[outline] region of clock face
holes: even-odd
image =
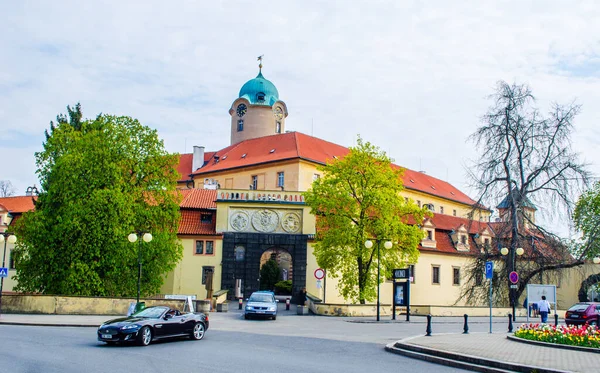
[[[274,115],[277,120],[281,120],[283,117],[283,112],[281,108],[282,107],[276,106],[278,107],[274,108]]]
[[[236,111],[237,115],[240,117],[242,117],[247,111],[247,107],[246,105],[242,103],[243,104],[238,105]]]

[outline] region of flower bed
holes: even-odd
[[[515,336],[523,339],[558,344],[585,347],[600,348],[600,331],[594,326],[568,326],[560,325],[556,326],[545,324],[523,324],[514,333]]]

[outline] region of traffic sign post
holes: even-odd
[[[8,277],[8,268],[4,267],[0,267],[0,278],[3,278]]]
[[[489,318],[489,332],[491,335],[492,331],[492,292],[493,270],[493,262],[488,260],[485,264],[485,274],[486,278],[490,280],[489,287],[489,305],[490,309]]]

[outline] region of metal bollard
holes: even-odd
[[[429,313],[427,316],[427,323],[426,332],[426,336],[431,336],[431,331],[432,333],[431,326],[431,321],[432,317]]]
[[[512,314],[508,314],[509,319],[508,332],[510,333],[514,332],[513,331]]]
[[[554,317],[555,319],[555,327],[558,326],[558,314],[555,313]]]
[[[289,311],[290,309],[290,299],[288,298],[286,298],[286,310]]]
[[[241,310],[242,310],[243,304],[243,300],[244,299],[240,298],[238,300],[238,309]]]
[[[463,334],[469,334],[468,321],[468,315],[466,314],[464,314],[464,323]]]

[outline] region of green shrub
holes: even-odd
[[[291,294],[292,290],[292,280],[282,280],[284,281],[280,281],[275,284],[275,292],[278,294],[284,294],[286,295]]]
[[[275,284],[280,280],[281,276],[281,271],[278,266],[275,260],[270,259],[261,267],[260,274],[260,290],[274,290]]]

